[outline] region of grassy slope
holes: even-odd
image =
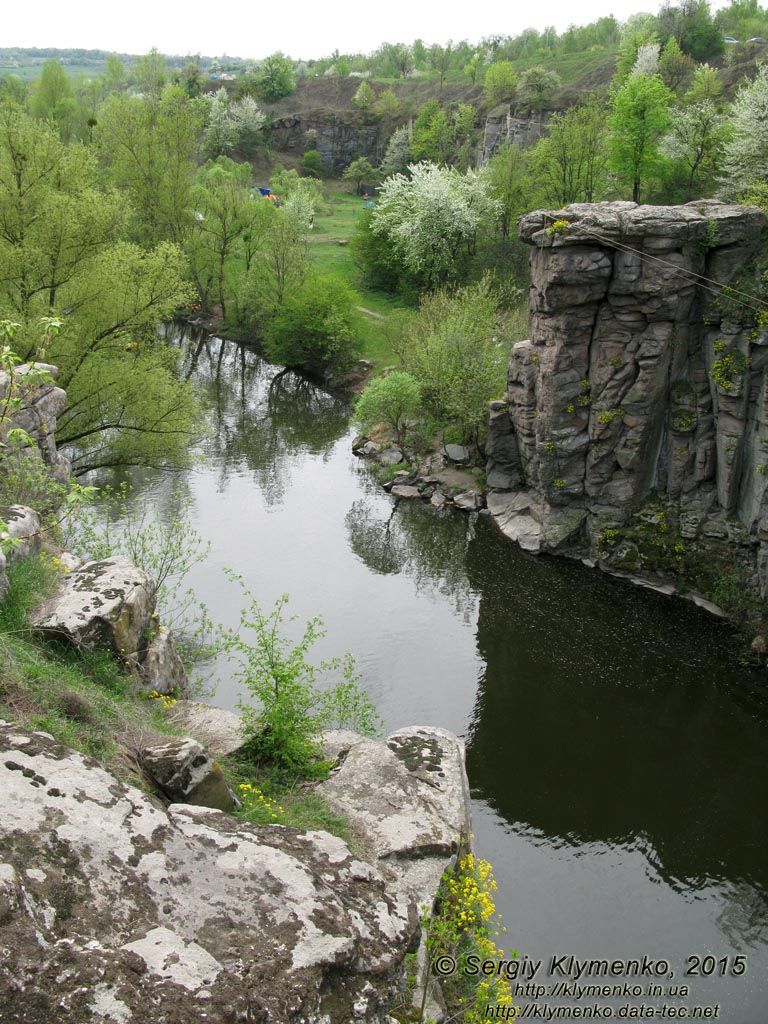
[[[361,356],[372,361],[378,369],[397,362],[387,335],[387,318],[394,310],[404,308],[397,298],[368,288],[348,245],[339,245],[339,241],[348,241],[352,236],[363,205],[363,198],[339,190],[339,183],[335,183],[336,187],[331,186],[329,198],[329,212],[316,216],[311,241],[311,251],[317,270],[324,274],[337,274],[345,279],[356,292],[356,305],[370,311],[369,314],[356,309],[354,316],[354,328],[361,343]]]

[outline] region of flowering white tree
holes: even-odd
[[[728,199],[735,198],[754,184],[768,180],[768,65],[761,65],[754,81],[740,89],[734,102],[730,122],[732,136],[725,148],[722,181],[722,196]]]
[[[458,274],[462,252],[470,256],[473,251],[478,230],[482,223],[494,221],[501,213],[500,203],[490,195],[488,179],[484,172],[469,171],[462,173],[453,168],[423,162],[409,165],[409,175],[395,174],[384,181],[371,222],[371,229],[375,234],[385,236],[409,270],[422,278],[428,291],[443,285]]]

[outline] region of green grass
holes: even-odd
[[[362,272],[356,264],[349,244],[340,245],[339,241],[349,242],[353,235],[365,200],[348,192],[332,191],[328,203],[328,212],[316,216],[311,239],[311,250],[316,269],[322,274],[337,274],[345,279],[356,293],[356,305],[371,312],[367,313],[357,309],[354,314],[354,328],[361,343],[360,356],[372,361],[377,369],[397,363],[387,332],[387,319],[393,312],[404,308],[402,302],[395,297],[367,288]]]
[[[154,737],[179,734],[154,701],[147,700],[146,692],[120,664],[106,652],[96,652],[64,645],[46,643],[28,628],[28,615],[55,587],[57,572],[48,557],[22,559],[13,564],[9,573],[11,586],[0,607],[0,716],[29,728],[50,733],[58,742],[98,759],[129,781],[140,782],[135,756],[137,745]]]

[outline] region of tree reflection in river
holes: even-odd
[[[216,466],[221,490],[232,474],[251,474],[266,503],[272,506],[281,505],[291,479],[291,472],[302,452],[327,454],[333,445],[348,429],[349,406],[344,400],[328,394],[306,378],[267,363],[244,346],[206,335],[181,334],[172,339],[184,347],[187,373],[192,374],[208,400],[211,411],[211,433],[203,449],[204,455]]]

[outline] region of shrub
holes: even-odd
[[[285,296],[283,302],[265,328],[264,337],[266,355],[271,361],[316,375],[331,376],[347,368],[355,357],[357,345],[352,332],[352,312],[355,294],[341,278],[330,275],[317,275],[308,278]]]
[[[402,371],[395,371],[387,376],[374,380],[367,386],[358,399],[355,409],[355,415],[365,430],[379,423],[385,423],[394,430],[398,444],[402,446],[405,439],[406,421],[418,412],[421,396],[421,389],[417,380],[409,373]]]
[[[308,177],[321,178],[324,172],[324,163],[323,158],[319,151],[312,149],[305,152],[302,158],[302,170]]]
[[[299,642],[293,643],[282,633],[283,616],[288,602],[287,594],[278,599],[271,613],[265,614],[239,578],[235,577],[251,603],[241,614],[239,629],[225,634],[224,650],[241,664],[237,676],[259,704],[241,703],[247,753],[257,763],[267,763],[296,777],[310,777],[317,772],[321,731],[336,726],[347,726],[369,735],[376,733],[379,719],[372,704],[359,685],[353,658],[349,655],[322,662],[316,667],[308,661],[308,653],[313,644],[325,634],[320,617],[309,619]],[[320,678],[341,675],[333,686],[325,689],[320,686]],[[248,642],[241,634],[244,630],[250,632],[253,641]]]

